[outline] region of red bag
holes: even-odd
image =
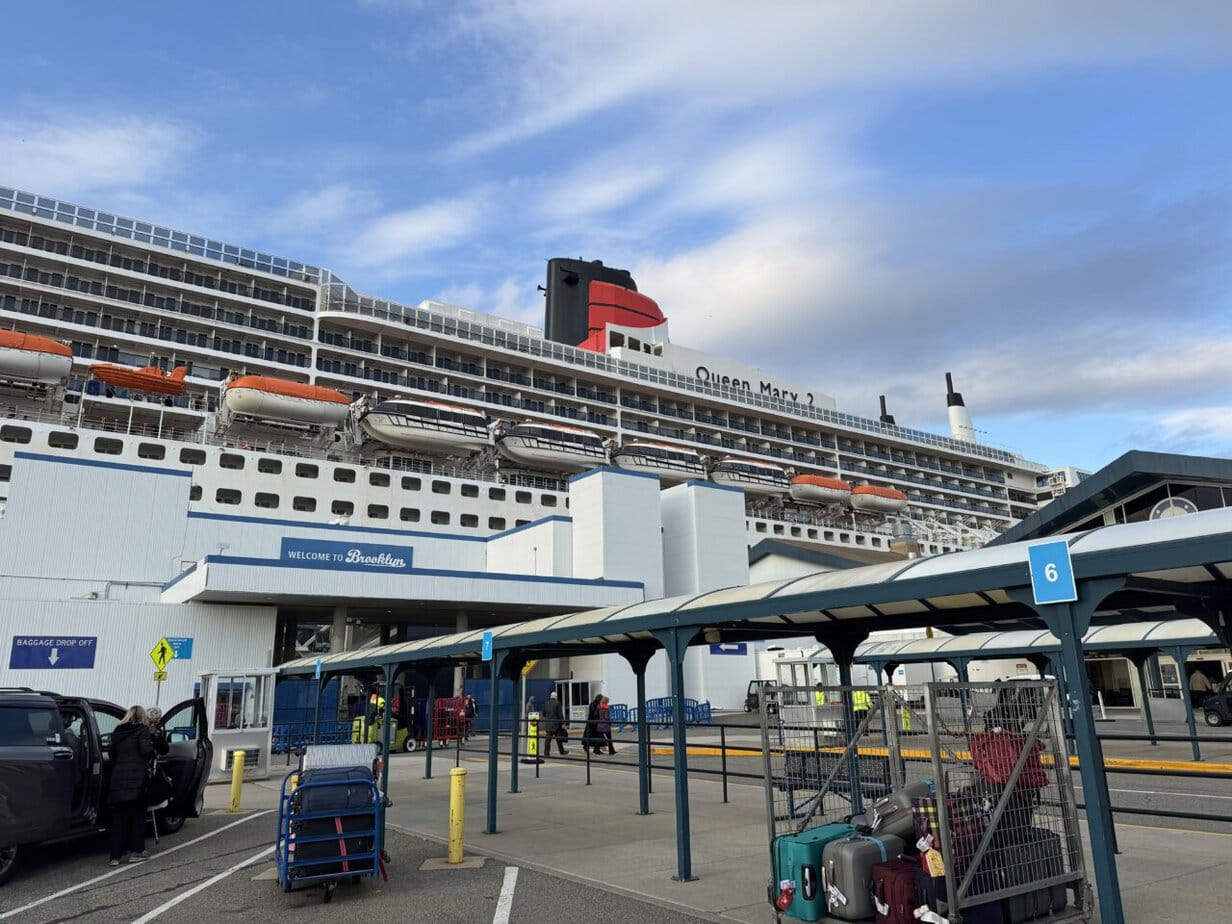
[[[899,858],[872,865],[871,870],[872,893],[876,921],[886,924],[917,924],[913,912],[922,902],[917,891],[917,876],[918,864],[912,861]]]
[[[1002,730],[981,732],[971,737],[969,745],[973,763],[982,780],[986,782],[1001,785],[1008,783],[1014,767],[1027,743],[1027,736]],[[1033,744],[1018,780],[1018,787],[1039,789],[1047,785],[1048,779],[1039,756],[1045,745],[1037,739]]]

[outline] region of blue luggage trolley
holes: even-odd
[[[307,748],[301,762],[301,769],[285,776],[281,789],[276,852],[279,885],[285,893],[304,883],[322,884],[326,903],[331,901],[338,882],[347,879],[357,885],[362,877],[382,874],[382,797],[374,773],[375,745],[344,745]]]

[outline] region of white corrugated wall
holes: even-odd
[[[0,574],[11,576],[72,578],[121,582],[164,582],[178,572],[191,478],[168,469],[161,473],[111,466],[18,457],[14,461],[10,499],[0,526]]]
[[[137,703],[152,705],[155,699],[154,666],[148,653],[165,635],[193,638],[192,660],[170,662],[159,700],[163,707],[189,698],[201,672],[218,669],[266,667],[270,663],[277,611],[272,607],[223,604],[160,605],[100,600],[73,600],[61,601],[0,599],[0,686],[23,686],[110,700],[125,706]],[[13,636],[93,636],[98,638],[94,669],[9,670]]]

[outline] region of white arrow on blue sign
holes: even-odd
[[[1028,557],[1034,602],[1041,605],[1077,601],[1077,593],[1069,546],[1065,539],[1034,544],[1028,547]]]
[[[482,638],[482,646],[481,650],[482,660],[486,662],[493,660],[493,633],[490,631],[484,631]]]
[[[41,669],[52,670],[75,669],[90,669],[94,668],[98,637],[24,636],[14,636],[9,661],[9,669]]]

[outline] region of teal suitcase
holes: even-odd
[[[812,828],[793,834],[783,835],[775,839],[773,846],[774,875],[773,892],[777,895],[779,883],[784,880],[795,882],[795,889],[786,914],[801,921],[816,922],[825,917],[827,910],[827,897],[822,886],[822,856],[825,846],[832,841],[852,837],[856,832],[851,824],[832,824]]]

